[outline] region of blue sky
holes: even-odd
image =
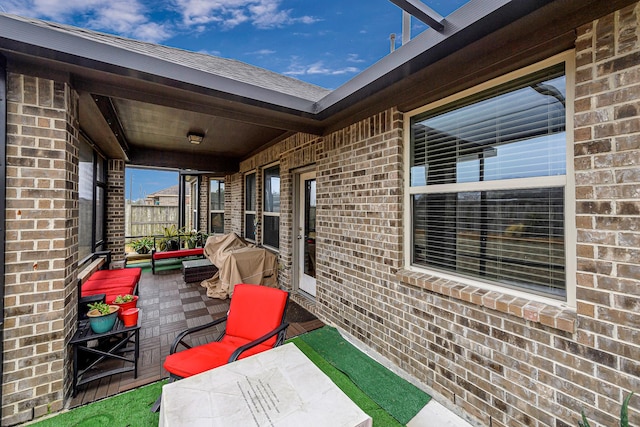
[[[330,89],[335,89],[389,53],[390,48],[389,35],[396,32],[398,47],[401,39],[402,11],[388,0],[172,0],[166,1],[144,0],[0,0],[0,11],[73,25],[89,29],[238,60],[306,81]],[[426,4],[444,17],[469,0],[422,0]],[[412,18],[412,37],[425,30],[427,26]]]
[[[396,33],[397,47],[401,44],[402,10],[388,0],[79,0],[0,0],[0,11],[67,24],[98,31],[202,53],[238,60],[330,89],[335,89],[388,54],[390,50],[390,33]],[[163,172],[140,169],[127,169],[126,182],[126,197],[136,199],[177,183],[177,173]],[[464,4],[469,0],[422,0],[426,4],[444,17]],[[426,29],[426,25],[412,18],[412,38]]]
[[[178,184],[178,172],[172,171],[163,171],[151,169],[133,168],[126,168],[126,175],[125,194],[126,200],[131,200],[135,201],[143,198],[155,192]]]

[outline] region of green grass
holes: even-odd
[[[372,418],[374,427],[392,427],[403,426],[375,402],[345,375],[324,359],[307,344],[299,338],[293,338],[291,341],[326,375],[358,406],[367,414]]]
[[[348,378],[373,401],[377,403],[381,408],[403,425],[412,419],[429,401],[431,397],[415,386],[397,375],[363,353],[341,337],[338,331],[334,328],[326,326],[302,335],[299,338],[312,348],[324,360]]]
[[[53,417],[47,418],[32,424],[31,426],[44,427],[141,427],[157,426],[159,422],[159,413],[151,413],[151,407],[161,393],[161,388],[167,382],[165,380],[88,404],[59,414]]]
[[[365,355],[343,339],[334,328],[324,327],[290,340],[355,403],[372,418],[374,427],[396,427],[404,425],[418,413],[430,399],[428,395]],[[88,404],[33,423],[32,426],[43,427],[137,427],[158,426],[159,414],[150,412],[151,407],[161,393],[161,388],[167,381],[160,381],[134,390]]]

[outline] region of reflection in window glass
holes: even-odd
[[[94,168],[93,149],[87,144],[80,141],[79,152],[79,183],[78,187],[79,197],[79,225],[78,229],[79,257],[80,261],[92,253],[93,245],[92,246],[93,234],[93,214]]]
[[[279,231],[280,209],[280,177],[279,164],[264,170],[263,192],[264,196],[263,205],[263,244],[275,248],[279,248]]]
[[[210,190],[210,233],[224,233],[224,210],[225,188],[224,180],[214,179],[209,180]]]
[[[415,116],[411,120],[411,154],[410,185],[412,220],[412,265],[454,272],[461,275],[559,298],[566,297],[564,224],[566,157],[567,145],[565,127],[566,112],[564,64],[559,64]],[[552,187],[541,187],[539,177],[545,177]],[[469,192],[469,182],[480,191]]]
[[[255,241],[256,237],[255,235],[256,205],[256,173],[252,173],[245,176],[245,207],[244,230],[244,237],[251,241]]]

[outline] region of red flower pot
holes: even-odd
[[[118,317],[122,320],[123,320],[122,316],[123,312],[131,308],[133,308],[137,307],[138,296],[132,296],[135,298],[131,301],[123,303],[118,303],[114,302],[111,304],[115,305],[119,305],[120,309],[118,313]]]
[[[121,310],[121,315],[124,326],[127,327],[135,326],[136,325],[138,321],[139,309],[137,308],[129,308],[129,309],[122,311]]]

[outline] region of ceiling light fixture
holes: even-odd
[[[203,141],[204,135],[202,134],[197,133],[189,132],[187,136],[188,140],[191,144],[199,144]]]

